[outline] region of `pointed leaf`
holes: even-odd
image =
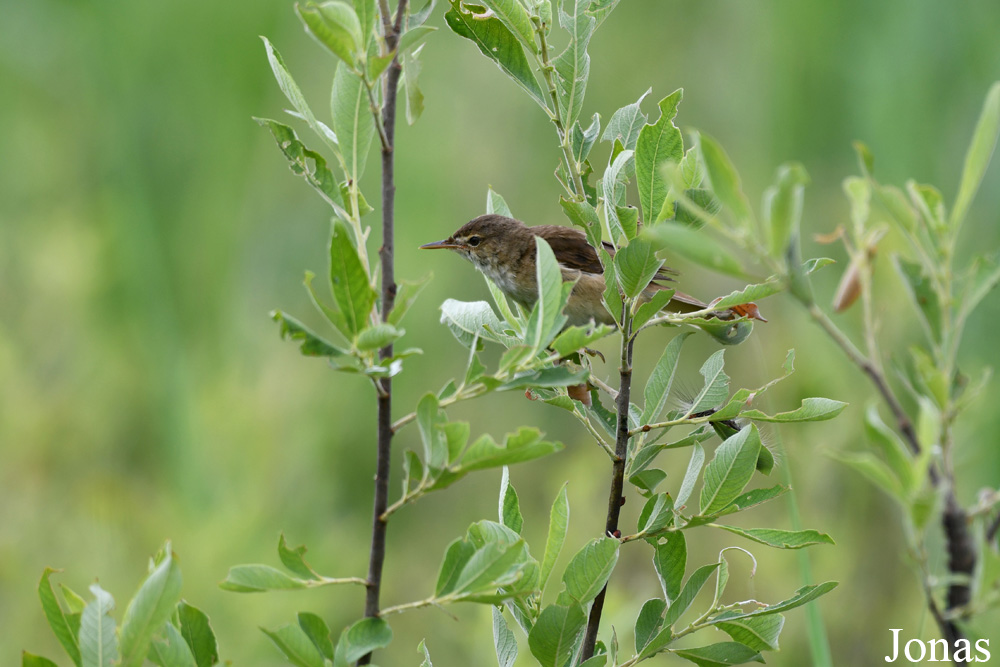
[[[568,529],[569,511],[570,511],[566,484],[564,483],[551,508],[545,551],[541,565],[540,581],[539,588],[543,591],[564,543]]]
[[[510,484],[508,467],[504,465],[502,475],[500,499],[499,504],[499,518],[501,523],[512,530],[516,533],[520,534],[523,523],[523,518],[520,510],[517,493],[513,486]]]
[[[643,235],[662,249],[667,249],[696,263],[719,272],[739,277],[746,276],[741,263],[733,254],[704,232],[681,223],[666,221],[644,229]]]
[[[641,112],[640,105],[644,98],[652,92],[651,87],[635,102],[619,109],[612,116],[602,136],[602,140],[613,142],[618,138],[626,150],[635,150],[640,132],[647,122],[647,116]]]
[[[816,544],[834,544],[833,540],[829,535],[813,530],[792,531],[775,529],[738,528],[738,527],[715,524],[720,528],[762,544],[783,549],[797,549]]]
[[[686,567],[687,550],[686,545],[686,539],[681,531],[668,532],[659,539],[663,540],[654,545],[654,555],[653,560],[655,568],[667,601],[671,603],[678,598],[681,590]]]
[[[799,408],[793,411],[780,413],[773,415],[768,415],[758,410],[748,410],[740,413],[740,417],[756,421],[776,422],[780,423],[829,420],[835,417],[847,407],[847,403],[821,397],[813,397],[803,399]]]
[[[513,667],[518,653],[518,647],[516,639],[503,617],[502,611],[496,607],[492,607],[493,625],[493,631],[495,650],[499,667]]]
[[[692,332],[681,332],[672,339],[665,348],[660,358],[657,362],[651,374],[644,390],[644,407],[640,420],[640,424],[648,424],[656,420],[660,414],[668,399],[676,372],[681,348],[685,340],[690,336]]]
[[[564,128],[569,128],[573,126],[581,112],[590,70],[590,59],[587,48],[596,24],[595,19],[584,11],[590,6],[591,0],[567,0],[559,4],[559,23],[569,33],[570,41],[566,48],[553,62],[556,74],[556,90],[559,101],[559,115]]]
[[[592,541],[574,555],[567,567],[563,577],[567,593],[577,602],[584,604],[594,599],[604,587],[617,562],[620,543],[617,539],[602,537]]]
[[[952,227],[957,227],[963,220],[981,182],[994,150],[1000,130],[1000,82],[995,82],[988,93],[979,119],[967,152],[959,192],[949,222]]]
[[[501,20],[493,16],[473,13],[470,8],[463,6],[462,0],[449,0],[451,8],[445,15],[445,19],[451,29],[457,34],[474,42],[483,54],[495,62],[507,75],[542,107],[547,108],[542,91],[525,55],[521,44]]]
[[[47,620],[54,634],[75,665],[79,666],[81,662],[81,657],[77,634],[72,629],[67,619],[67,615],[63,610],[56,597],[50,582],[51,575],[59,571],[47,567],[43,572],[38,588],[38,592],[43,610]]]
[[[700,515],[709,516],[723,509],[739,496],[754,473],[761,443],[756,425],[752,424],[729,438],[717,448],[715,456],[705,469],[703,490],[702,488]]]
[[[260,628],[265,633],[292,664],[298,667],[324,667],[324,659],[322,655],[299,625],[289,624],[273,630]]]
[[[702,133],[699,137],[698,142],[699,150],[714,192],[726,208],[740,221],[749,220],[751,216],[750,209],[747,199],[742,190],[740,178],[729,157],[717,142],[709,136]]]
[[[360,77],[342,62],[337,68],[331,94],[331,112],[333,120],[333,129],[338,138],[340,148],[346,167],[348,179],[357,183],[363,173],[370,147],[376,131],[366,90]]]
[[[528,636],[529,649],[542,667],[570,667],[579,645],[583,638],[587,617],[580,605],[574,604],[570,606],[551,605],[544,608]]]
[[[670,186],[663,174],[662,167],[668,163],[679,163],[684,156],[682,138],[679,129],[672,123],[683,94],[683,89],[678,89],[659,102],[660,116],[656,123],[644,126],[639,135],[635,149],[635,161],[636,179],[644,220],[648,225],[656,222]]]
[[[120,633],[121,664],[128,666],[139,666],[144,661],[154,634],[157,633],[173,612],[175,606],[180,599],[180,592],[182,580],[181,573],[168,542],[165,547],[163,559],[148,576],[130,602],[125,612]]]
[[[656,257],[656,248],[647,240],[640,238],[634,238],[629,244],[617,252],[614,257],[616,272],[619,278],[619,284],[627,297],[636,298],[649,286],[650,282],[663,265],[665,261]]]
[[[688,649],[680,649],[672,651],[676,655],[692,662],[701,667],[721,667],[744,664],[750,661],[764,663],[764,660],[756,650],[737,642],[722,642],[703,647]]]
[[[162,636],[153,640],[147,657],[150,661],[162,667],[199,667],[189,646],[179,630],[172,623],[165,623],[163,627]]]
[[[207,615],[199,609],[190,605],[182,600],[177,606],[177,616],[179,623],[180,633],[190,650],[195,663],[199,667],[212,667],[219,662],[218,647],[216,638]]]
[[[106,592],[97,584],[91,584],[90,590],[96,598],[88,603],[82,614],[79,635],[79,643],[83,667],[111,667],[118,659],[118,641],[116,633],[116,624],[110,614],[114,607],[114,601],[111,595]]]

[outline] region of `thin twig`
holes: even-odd
[[[620,368],[620,386],[617,398],[617,434],[605,528],[605,535],[615,535],[618,531],[618,525],[623,498],[624,477],[627,451],[630,435],[628,423],[632,374],[632,361],[634,341],[631,335],[631,304],[626,301],[623,308]],[[607,588],[606,584],[595,599],[591,608],[581,654],[580,663],[593,656],[595,649]]]
[[[371,543],[365,605],[365,617],[377,617],[380,613],[380,597],[385,551],[387,522],[383,517],[388,505],[388,491],[391,466],[391,446],[393,437],[391,379],[387,377],[380,381],[384,393],[378,397],[378,438]],[[394,169],[394,141],[397,93],[401,67],[395,57],[387,70],[382,123],[386,141],[382,150],[382,245],[380,249],[382,299],[381,304],[383,320],[387,320],[394,305],[397,288],[394,275],[394,210],[395,192]],[[407,0],[399,0],[394,24],[390,23],[387,0],[380,0],[383,22],[386,53],[396,51],[399,35],[399,27],[407,10]],[[383,360],[393,357],[393,348],[391,344],[380,349],[379,358]],[[358,665],[371,664],[371,652],[359,658]]]

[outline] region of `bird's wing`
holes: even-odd
[[[595,249],[587,243],[586,236],[580,231],[570,227],[551,225],[540,225],[529,228],[533,233],[542,238],[549,244],[559,264],[567,268],[594,274],[603,274],[603,269]]]

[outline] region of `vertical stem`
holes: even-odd
[[[387,519],[383,517],[388,505],[388,489],[391,459],[392,420],[391,407],[391,379],[382,377],[378,401],[377,427],[377,453],[370,561],[366,588],[365,617],[377,617],[380,611],[380,596],[385,550]],[[397,287],[394,276],[394,203],[395,193],[394,170],[394,144],[397,92],[401,69],[398,59],[394,59],[387,71],[382,118],[386,141],[382,147],[382,245],[379,252],[381,262],[382,318],[386,320],[394,305]],[[394,23],[390,23],[386,10],[386,4],[382,3],[386,48],[390,52],[396,49],[408,0],[399,0]],[[390,344],[380,350],[380,359],[392,357],[394,347]],[[358,665],[371,664],[371,653],[358,660]]]
[[[623,498],[624,475],[629,437],[629,426],[628,422],[632,373],[632,357],[634,341],[631,330],[631,305],[627,300],[623,307],[623,318],[620,369],[620,385],[617,400],[617,426],[615,452],[605,528],[605,534],[614,534],[617,530]],[[594,601],[591,609],[580,659],[581,662],[593,656],[596,644],[607,588],[607,583]]]

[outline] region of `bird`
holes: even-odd
[[[567,318],[566,326],[581,326],[592,322],[610,325],[617,324],[603,302],[605,283],[602,264],[595,248],[588,243],[586,235],[576,228],[556,225],[529,226],[519,220],[499,214],[487,214],[475,218],[461,227],[446,239],[422,245],[420,249],[447,249],[458,253],[494,282],[507,297],[529,310],[533,307],[538,297],[536,273],[536,235],[548,243],[560,267],[563,281],[576,281],[564,311]],[[708,309],[709,305],[694,297],[676,290],[664,310],[685,313]],[[649,301],[657,291],[670,288],[660,283],[674,281],[675,271],[665,267],[659,270],[640,296],[643,301]],[[753,303],[711,313],[715,317],[728,320],[745,316],[766,322]],[[604,247],[612,257],[616,247],[604,241]]]

